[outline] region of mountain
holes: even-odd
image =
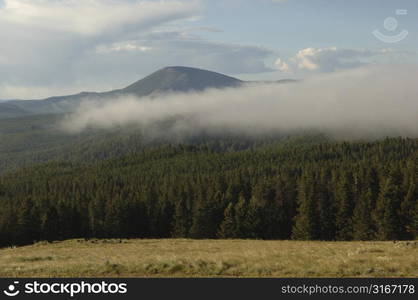
[[[223,88],[240,86],[243,82],[241,80],[218,73],[210,71],[187,67],[167,67],[148,76],[121,90],[124,93],[135,94],[139,96],[149,95],[154,93],[169,92],[173,91],[184,92],[195,90],[196,91],[200,91],[209,88]]]
[[[136,82],[124,88],[101,93],[93,92],[84,92],[73,95],[53,97],[41,100],[13,100],[0,103],[0,118],[7,118],[31,114],[50,114],[70,112],[77,108],[80,103],[86,99],[92,100],[105,101],[121,96],[131,94],[140,97],[157,95],[162,93],[177,92],[200,91],[210,88],[222,89],[223,88],[238,87],[247,82],[235,78],[211,71],[188,67],[176,66],[172,66],[163,68]],[[291,82],[290,80],[282,80],[277,83],[284,83]]]
[[[122,89],[99,93],[93,92],[84,92],[73,95],[53,97],[41,100],[13,100],[0,103],[0,118],[7,118],[30,114],[39,114],[62,113],[69,112],[75,109],[82,101],[86,99],[105,101],[116,97],[131,94],[141,97],[171,92],[201,91],[210,88],[223,88],[240,86],[244,81],[218,73],[205,70],[187,67],[174,66],[161,69],[142,79]]]

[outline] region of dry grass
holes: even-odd
[[[418,242],[312,242],[278,241],[224,240],[202,240],[168,239],[166,240],[72,240],[50,244],[42,243],[24,247],[0,249],[0,277],[232,277],[418,277]]]

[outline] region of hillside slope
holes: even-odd
[[[205,70],[187,67],[178,67],[167,67],[157,71],[146,77],[122,89],[99,93],[95,92],[84,92],[72,95],[51,97],[43,100],[12,100],[4,103],[0,103],[0,118],[5,118],[14,117],[26,114],[40,114],[63,113],[73,111],[82,101],[91,100],[107,101],[125,95],[134,95],[138,97],[142,97],[160,93],[177,92],[200,91],[210,88],[217,88],[238,87],[243,83],[241,80],[218,73]]]

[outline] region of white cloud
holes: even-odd
[[[8,87],[0,91],[0,98],[28,98],[29,94],[49,96],[63,94],[80,86],[80,81],[85,89],[92,90],[99,86],[116,87],[121,88],[162,67],[169,65],[186,65],[209,69],[230,74],[255,73],[271,71],[263,61],[273,53],[269,49],[248,45],[239,45],[212,41],[202,38],[202,32],[208,35],[220,32],[216,27],[193,25],[194,20],[203,10],[202,0],[79,0],[5,0],[0,7],[0,35],[2,39],[0,46],[0,86]],[[50,94],[44,89],[50,86]]]
[[[121,42],[113,43],[109,45],[100,45],[96,47],[96,52],[99,53],[106,53],[124,51],[132,51],[147,52],[153,50],[153,48],[151,47],[141,45],[136,42],[138,41],[123,41],[125,42]]]
[[[276,69],[280,71],[285,73],[290,71],[290,68],[289,64],[282,60],[283,59],[278,58],[275,62],[274,64]]]
[[[157,22],[161,22],[189,17],[197,12],[200,7],[197,1],[131,1],[123,0],[119,1],[111,0],[85,0],[81,1],[67,0],[58,0],[54,1],[42,0],[4,0],[4,6],[0,8],[0,18],[4,21],[30,27],[34,27],[47,30],[70,32],[86,35],[102,34],[111,31],[125,30],[130,27],[136,28],[149,26]]]
[[[103,73],[115,72],[114,67],[110,62],[105,66],[98,66],[91,69],[79,68],[82,63],[93,66],[96,58],[90,54],[96,49],[131,53],[135,50],[148,52],[150,46],[139,44],[129,44],[132,35],[137,36],[148,32],[155,28],[192,17],[200,11],[199,1],[170,0],[166,1],[108,0],[56,0],[52,1],[42,0],[6,0],[0,7],[0,35],[2,39],[0,46],[0,57],[5,58],[0,60],[0,83],[15,86],[51,86],[51,91],[56,86],[75,85],[77,81],[83,81],[93,86],[99,85]],[[128,83],[126,77],[114,78],[115,84]],[[82,69],[83,73],[77,73]]]
[[[402,63],[416,57],[416,52],[396,50],[392,49],[369,50],[367,49],[352,49],[332,47],[324,48],[314,48],[310,47],[298,51],[295,56],[286,61],[279,57],[276,61],[276,68],[280,70],[283,68],[288,70],[291,69],[296,69],[308,71],[325,72],[334,72],[340,70],[356,68],[362,66],[379,62],[385,62]]]
[[[308,48],[300,50],[296,55],[294,60],[299,68],[311,71],[319,70],[317,71],[327,72],[356,67],[357,67],[365,63],[361,59],[367,58],[373,55],[372,51],[360,49],[361,50],[351,49],[340,49],[336,47],[332,47],[328,48]]]
[[[294,59],[297,63],[298,68],[303,69],[313,70],[317,70],[319,67],[318,63],[313,62],[317,53],[321,51],[322,50],[317,50],[313,48],[307,48],[301,50],[296,54],[296,58]]]

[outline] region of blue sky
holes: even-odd
[[[0,0],[0,36],[3,41],[0,45],[0,98],[38,98],[58,94],[78,92],[82,90],[104,90],[122,87],[166,65],[184,65],[204,68],[251,80],[297,78],[361,67],[368,64],[385,63],[417,63],[418,45],[418,0],[253,0],[86,0]],[[377,29],[383,36],[396,37],[405,31],[409,33],[396,43],[388,43],[377,38],[371,33]],[[398,9],[407,10],[407,14],[396,15]],[[384,21],[389,19],[385,25],[392,24],[391,31],[385,28]]]
[[[383,28],[383,22],[386,17],[395,16],[396,9],[408,9],[408,16],[398,17],[399,26],[406,28],[412,33],[418,31],[418,2],[414,0],[405,1],[383,0],[290,0],[279,3],[269,0],[216,0],[205,2],[207,10],[200,23],[213,26],[225,31],[218,37],[225,41],[239,43],[243,41],[247,43],[264,45],[278,50],[283,49],[294,51],[306,47],[321,47],[328,46],[351,47],[382,47],[381,43],[370,36],[371,31],[377,28]],[[416,36],[401,43],[400,47],[418,47],[418,40]]]

